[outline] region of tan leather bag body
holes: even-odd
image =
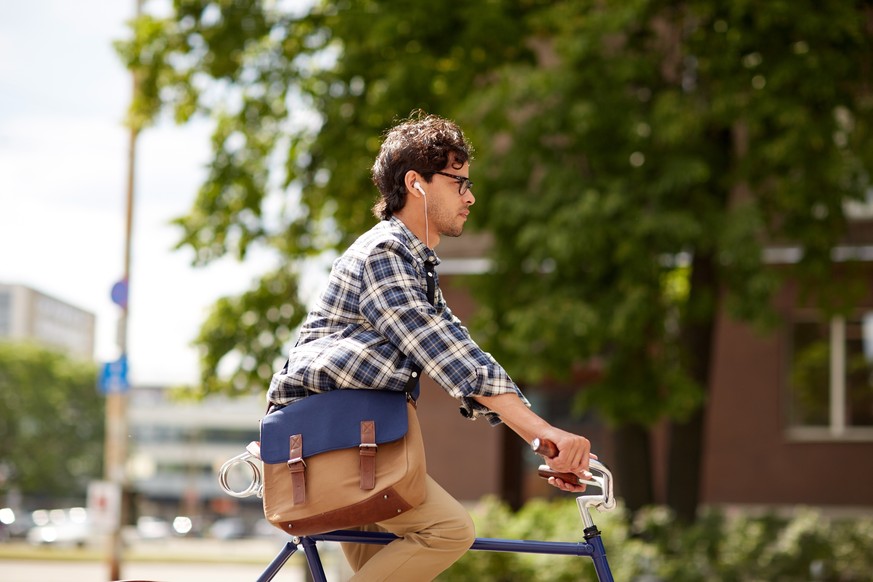
[[[265,417],[261,427],[261,453],[264,483],[263,499],[265,516],[270,523],[291,535],[308,535],[384,521],[415,507],[425,499],[426,463],[422,438],[415,407],[406,401],[406,393],[369,390],[337,390],[307,397]],[[276,420],[269,417],[282,412],[286,418]],[[298,403],[307,405],[293,410]]]

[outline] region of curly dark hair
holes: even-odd
[[[387,132],[378,155],[372,168],[372,178],[381,195],[373,208],[374,216],[385,221],[406,205],[405,175],[410,170],[416,170],[429,184],[435,172],[443,169],[449,164],[450,154],[453,154],[453,164],[459,168],[472,158],[472,147],[466,140],[461,129],[453,122],[443,118],[418,111],[414,112]]]

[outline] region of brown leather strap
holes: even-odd
[[[300,505],[304,503],[306,499],[305,488],[305,463],[303,459],[302,434],[290,435],[289,459],[287,463],[291,473],[292,501],[294,505]]]
[[[375,424],[371,419],[366,421],[361,421],[360,467],[360,488],[363,490],[372,490],[375,486],[375,458],[377,447],[375,440]]]

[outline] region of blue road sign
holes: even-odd
[[[99,389],[102,394],[118,393],[127,392],[130,387],[127,376],[128,368],[127,359],[124,353],[118,360],[104,364],[99,382]]]
[[[128,299],[128,282],[126,278],[114,284],[111,290],[111,297],[112,301],[124,309],[127,309]]]

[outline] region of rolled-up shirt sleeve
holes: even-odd
[[[422,278],[423,267],[404,245],[396,241],[387,240],[373,248],[363,264],[361,278],[360,313],[376,330],[396,346],[449,394],[460,402],[462,415],[472,419],[484,415],[492,425],[500,422],[499,417],[471,397],[478,396],[493,396],[509,393],[517,394],[529,407],[528,402],[503,368],[471,338],[467,330],[445,305],[435,306],[428,301]]]

